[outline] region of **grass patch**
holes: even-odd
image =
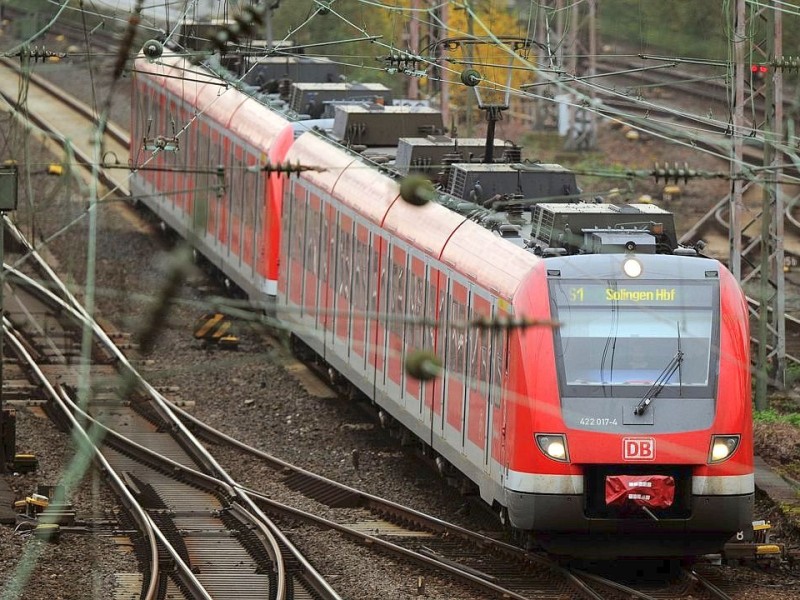
[[[774,409],[768,409],[761,411],[754,411],[753,415],[754,421],[765,423],[787,423],[799,428],[800,428],[800,413],[795,412],[789,413],[781,413]]]

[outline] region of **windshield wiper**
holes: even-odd
[[[671,377],[680,366],[684,355],[682,351],[678,350],[675,355],[670,361],[634,409],[634,414],[638,416],[642,415],[655,397],[661,392]]]

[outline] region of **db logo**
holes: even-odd
[[[651,461],[655,460],[655,455],[656,447],[654,438],[623,438],[623,459],[633,461]]]

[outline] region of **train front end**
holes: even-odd
[[[560,324],[551,335],[555,371],[551,379],[525,370],[524,387],[531,402],[518,404],[516,423],[531,427],[529,443],[515,446],[529,455],[509,457],[554,485],[542,485],[533,493],[509,493],[508,512],[513,526],[533,532],[536,541],[552,552],[601,558],[616,556],[684,556],[718,552],[733,535],[751,526],[754,492],[748,315],[743,294],[731,274],[717,261],[696,257],[631,253],[582,255],[548,258],[535,288],[548,290],[552,318]],[[541,347],[526,349],[524,341],[520,353],[535,352],[541,361]]]

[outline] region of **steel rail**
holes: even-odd
[[[158,563],[158,549],[154,524],[132,495],[124,481],[119,477],[105,458],[94,444],[88,434],[65,408],[61,402],[60,395],[52,386],[26,349],[25,344],[21,342],[13,326],[4,316],[2,322],[6,339],[20,358],[27,362],[50,398],[60,406],[65,417],[70,421],[73,428],[87,445],[93,449],[93,460],[97,463],[98,467],[108,472],[112,485],[130,512],[132,518],[136,521],[147,540],[150,553],[151,567],[151,576],[142,600],[156,600],[158,593],[159,568]]]

